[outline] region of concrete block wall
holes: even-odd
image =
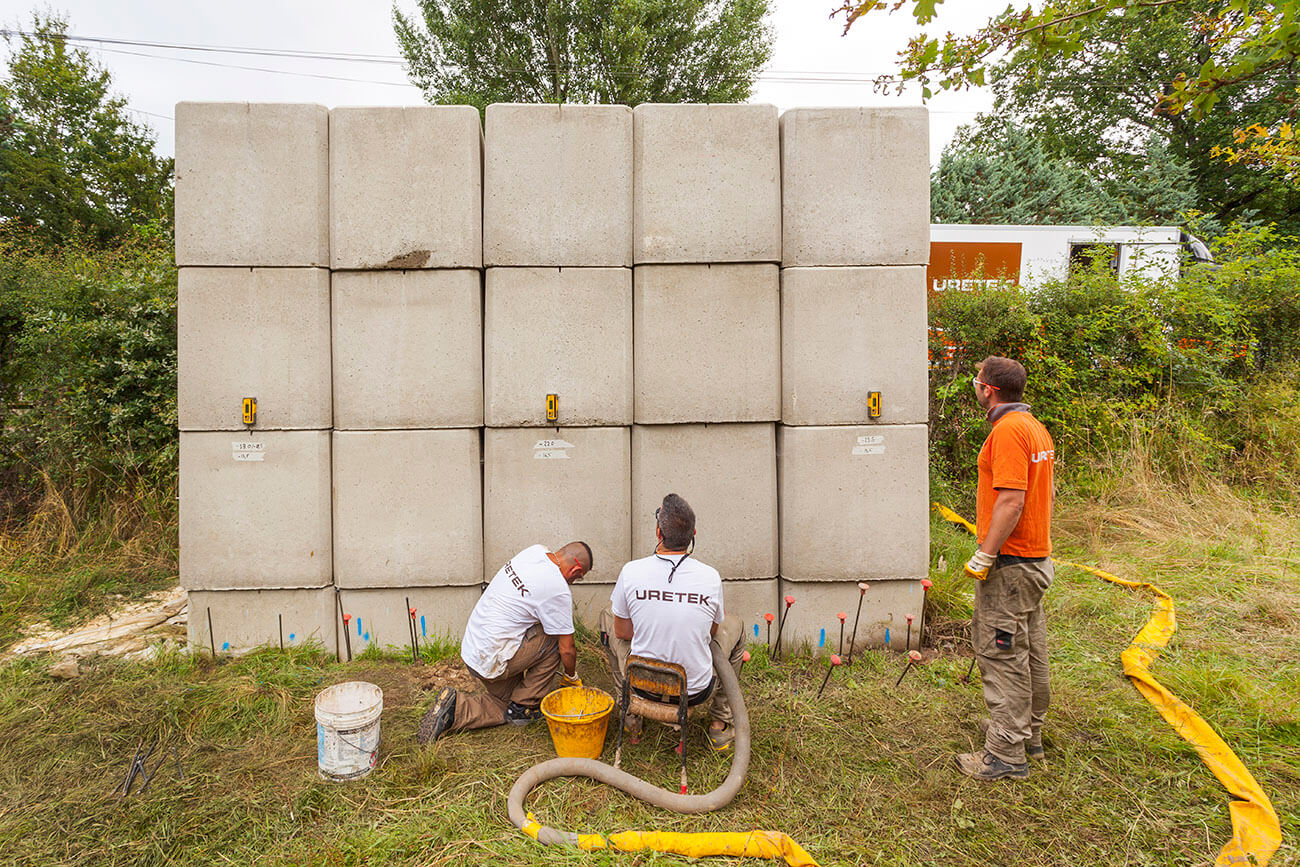
[[[419,613],[422,638],[458,638],[481,588],[509,557],[530,544],[586,540],[595,550],[596,569],[573,589],[577,616],[593,626],[623,563],[654,550],[653,511],[670,490],[688,498],[698,514],[697,556],[723,573],[726,605],[751,627],[788,592],[798,596],[787,640],[813,645],[864,579],[874,582],[858,643],[881,643],[886,626],[905,616],[927,561],[924,266],[928,247],[928,172],[923,109],[777,109],[765,105],[489,106],[484,124],[470,107],[340,108],[189,103],[178,106],[177,181],[183,582],[213,615],[214,636],[192,624],[192,640],[232,647],[279,641],[280,608],[294,608],[293,636],[341,647],[344,610],[354,654],[370,644],[407,646],[406,598]],[[246,430],[239,403],[258,397],[258,421]],[[868,417],[867,393],[882,392],[881,417]],[[558,417],[547,418],[548,394],[558,397]]]

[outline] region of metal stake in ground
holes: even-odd
[[[921,652],[913,650],[908,653],[909,660],[907,665],[896,682],[896,687],[900,685],[903,678],[913,666],[913,665],[921,661],[922,657]]]
[[[973,656],[968,672],[960,679],[964,683],[970,683],[976,663],[977,657]]]
[[[838,612],[837,615],[840,625],[839,647],[838,650],[839,655],[843,655],[843,645],[844,631],[847,614],[844,612]]]
[[[860,591],[860,596],[857,609],[855,616],[855,623],[850,642],[848,659],[851,664],[856,640],[856,634],[860,617],[862,602],[869,585],[864,582],[859,582],[857,585]]]
[[[408,616],[407,622],[408,628],[408,637],[411,643],[412,663],[415,664],[418,660],[416,645],[416,637],[414,621],[414,610],[409,603],[409,597],[405,597],[406,609]]]
[[[907,627],[906,650],[911,652],[911,641],[912,625],[914,617],[911,613],[906,615]]]
[[[349,663],[352,659],[352,652],[350,642],[350,621],[353,615],[343,613],[342,616],[344,627],[344,632],[347,655],[347,660]]]
[[[412,642],[413,662],[419,662],[418,649],[419,642],[416,621],[417,609],[408,605],[409,621],[409,628]]]
[[[779,659],[781,644],[782,633],[784,624],[788,618],[788,612],[796,600],[791,594],[784,597],[785,604],[785,608],[778,623],[778,631],[775,644],[774,655],[774,659]]]
[[[923,589],[923,603],[921,613],[921,621],[918,632],[918,647],[925,646],[925,634],[926,610],[928,602],[928,592],[933,583],[930,579],[924,579],[920,582]]]
[[[775,616],[771,613],[765,613],[764,616],[767,626],[766,643],[770,654],[772,649],[771,626],[775,618]]]
[[[210,645],[214,662],[216,658],[215,641],[212,625],[211,612],[210,606],[208,607],[206,612],[209,629]]]
[[[278,619],[279,645],[281,652],[284,648],[283,635],[283,626],[282,613],[277,615]]]
[[[832,654],[830,658],[830,664],[817,695],[819,699],[824,690],[834,669],[841,664],[841,657],[837,654]]]

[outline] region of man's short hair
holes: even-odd
[[[665,547],[671,550],[687,550],[694,536],[695,530],[695,515],[692,509],[684,499],[675,493],[671,493],[665,496],[657,513],[657,522]]]
[[[1021,363],[1012,359],[998,356],[990,356],[977,365],[980,380],[986,384],[996,388],[999,403],[1022,402],[1027,380],[1026,370]]]
[[[594,558],[591,547],[584,541],[575,541],[566,544],[559,550],[562,554],[576,560],[583,568],[583,575],[590,573],[594,565]]]

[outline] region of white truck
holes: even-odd
[[[1119,275],[1176,276],[1185,261],[1212,263],[1211,253],[1205,243],[1174,226],[1130,227],[942,224],[932,224],[930,258],[927,274],[928,291],[959,289],[1005,279],[1029,288],[1044,281],[1066,278],[1072,265],[1101,255],[1108,258],[1112,269]]]

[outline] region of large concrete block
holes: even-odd
[[[665,265],[637,266],[634,278],[635,414],[637,424],[773,421],[780,417],[781,337],[779,269],[772,264],[739,264],[731,265]]]
[[[177,265],[329,266],[328,111],[324,106],[296,104],[180,102],[175,111],[175,241]]]
[[[553,426],[546,418],[546,395],[558,394],[558,423],[565,426],[630,425],[633,415],[632,270],[625,268],[492,268],[487,270],[484,333],[485,420],[488,427]]]
[[[610,564],[612,571],[607,571],[606,576],[611,579],[611,583],[588,583],[585,579],[571,586],[571,592],[573,597],[575,622],[579,621],[592,631],[598,630],[598,619],[602,610],[610,606],[612,593],[615,586],[612,580],[616,578],[624,563]]]
[[[229,432],[180,433],[179,484],[180,495],[179,566],[181,585],[191,590],[315,588],[331,584],[330,431],[273,431],[248,434]]]
[[[929,172],[928,111],[923,107],[879,108],[811,108],[787,110],[781,117],[783,252],[783,265],[926,264],[929,253]]]
[[[592,549],[595,562],[589,581],[614,581],[630,554],[630,438],[628,428],[486,429],[484,436],[484,581],[489,581],[506,561],[530,545],[542,544],[554,549],[571,541],[586,541]]]
[[[337,272],[333,275],[333,313],[334,427],[364,430],[399,428],[475,427],[483,423],[481,285],[480,271],[458,269],[448,270]]]
[[[633,151],[632,110],[625,106],[606,105],[496,104],[487,107],[483,209],[485,265],[492,266],[628,266],[632,265]]]
[[[787,579],[805,581],[865,580],[921,578],[927,574],[929,549],[927,427],[923,425],[896,426],[824,427],[779,427],[781,574]]]
[[[181,268],[178,277],[178,421],[181,430],[244,430],[242,408],[245,396],[258,399],[255,429],[319,429],[331,426],[330,274],[323,268]]]
[[[825,268],[783,268],[781,304],[782,420],[786,425],[902,424],[928,421],[927,317],[924,267]],[[868,394],[873,391],[881,392],[881,416],[877,420],[868,418]]]
[[[723,581],[724,610],[729,614],[736,614],[743,620],[745,640],[749,643],[761,643],[763,639],[761,630],[757,639],[753,630],[754,623],[762,625],[764,612],[777,612],[778,596],[778,578],[760,580]],[[590,584],[581,581],[571,587],[574,603],[575,618],[594,631],[598,629],[598,619],[601,611],[610,606],[610,598],[615,585],[611,583]]]
[[[677,493],[688,501],[696,515],[697,534],[694,556],[717,569],[724,579],[772,578],[779,572],[776,445],[773,423],[737,424],[637,426],[632,429],[632,534],[634,550],[642,557],[653,551],[656,544],[654,513],[667,493]]]
[[[215,645],[218,654],[248,650],[260,646],[300,647],[314,643],[331,653],[336,651],[336,625],[334,591],[329,587],[318,589],[269,590],[190,591],[187,631],[187,643],[201,650],[208,650]]]
[[[330,113],[330,192],[331,262],[334,269],[479,268],[482,263],[482,134],[477,110],[469,106],[412,106],[404,107],[338,107]]]
[[[479,429],[460,430],[417,430],[333,433],[334,544],[334,583],[343,588],[428,586],[480,584],[483,571],[480,447]]]
[[[913,615],[912,648],[917,649],[921,641],[923,590],[918,579],[871,581],[864,595],[853,581],[821,582],[798,582],[781,579],[780,596],[792,595],[796,601],[790,609],[782,634],[782,649],[827,654],[839,651],[839,612],[845,612],[844,648],[846,653],[852,643],[856,651],[884,647],[901,652],[906,651],[908,614]],[[855,640],[852,634],[860,597],[862,604]],[[825,629],[824,645],[821,637]]]
[[[769,105],[733,105],[643,104],[634,109],[635,192],[634,253],[635,263],[776,262],[782,257],[779,135],[776,107]]]
[[[469,617],[481,594],[481,586],[420,587],[356,590],[341,590],[340,595],[343,610],[350,616],[348,627],[352,653],[356,656],[370,646],[410,653],[407,599],[415,610],[416,632],[421,646],[434,642],[451,642],[459,644]]]

